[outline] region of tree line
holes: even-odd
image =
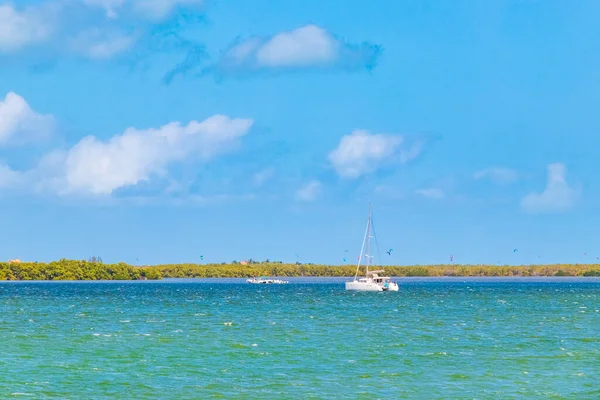
[[[0,280],[138,280],[142,279],[155,280],[165,278],[246,278],[258,276],[317,277],[341,277],[354,276],[357,267],[350,265],[338,266],[294,263],[290,264],[279,262],[256,262],[245,264],[235,263],[211,264],[168,264],[149,266],[133,266],[125,263],[105,264],[97,257],[92,260],[71,260],[63,259],[49,263],[29,262],[0,262]],[[385,266],[385,275],[395,277],[425,277],[458,276],[471,277],[482,276],[486,277],[537,276],[600,276],[600,265],[588,264],[553,264],[544,265],[501,266],[495,265],[427,265],[405,266]],[[359,275],[364,275],[365,271],[362,266],[359,271]]]
[[[229,278],[245,278],[258,276],[319,277],[339,277],[354,276],[357,266],[347,265],[338,266],[326,265],[304,264],[299,263],[291,264],[286,264],[279,262],[270,262],[251,263],[244,265],[234,262],[230,264],[168,264],[155,266],[165,278],[208,278],[212,277]],[[444,265],[384,266],[386,276],[398,277],[475,276],[503,277],[518,276],[600,276],[600,265],[578,264],[528,265],[520,266],[474,265],[452,265]],[[359,275],[365,275],[365,270],[362,266],[359,271]]]
[[[0,262],[0,280],[135,280],[144,279],[153,280],[162,278],[161,272],[158,268],[152,267],[140,268],[123,263],[109,264],[105,264],[96,258],[94,261],[88,260],[71,260],[63,259],[49,263],[29,262]]]

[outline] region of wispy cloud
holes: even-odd
[[[4,164],[0,164],[0,188],[14,187],[20,183],[23,179],[23,173],[16,171],[12,170],[9,166]]]
[[[205,0],[84,0],[85,4],[92,7],[99,7],[104,9],[108,18],[114,19],[118,17],[119,12],[123,11],[136,14],[143,17],[155,20],[160,20],[168,16],[177,6],[183,6],[202,5]]]
[[[105,60],[113,57],[128,50],[134,45],[136,38],[134,35],[129,35],[122,32],[110,31],[106,31],[95,28],[91,28],[81,32],[71,39],[70,43],[74,51],[85,57],[96,60]]]
[[[254,185],[258,186],[262,186],[263,185],[274,176],[275,170],[272,168],[266,168],[254,174],[252,178]]]
[[[322,189],[322,183],[316,180],[312,180],[297,191],[296,198],[301,201],[314,201],[320,193]]]
[[[496,183],[502,184],[509,183],[513,182],[517,180],[519,176],[517,171],[508,168],[500,167],[492,167],[482,170],[478,171],[473,175],[474,179],[478,180],[486,178]]]
[[[117,17],[117,12],[120,8],[126,4],[126,0],[84,0],[84,4],[93,7],[99,7],[104,9],[107,17],[113,19]]]
[[[571,188],[566,181],[566,166],[561,163],[553,163],[548,165],[547,170],[548,175],[547,179],[547,183],[544,191],[540,193],[531,193],[525,196],[521,202],[521,206],[526,212],[535,213],[545,213],[565,211],[573,206],[580,196],[579,190]]]
[[[10,4],[0,4],[0,52],[11,53],[21,49],[28,45],[41,43],[49,40],[55,30],[55,15],[56,7],[49,4],[44,4],[40,6],[30,6],[25,8],[19,9]]]
[[[421,142],[416,142],[407,148],[402,147],[405,141],[404,137],[399,135],[379,134],[373,134],[365,130],[355,130],[351,134],[343,136],[336,148],[329,153],[328,158],[332,166],[341,177],[348,178],[357,178],[363,175],[373,172],[388,162],[406,163],[417,157],[422,152],[422,146]]]
[[[435,199],[441,199],[445,197],[445,192],[442,190],[438,188],[425,188],[423,189],[419,189],[414,192],[417,194],[428,198]]]
[[[182,76],[195,69],[199,65],[203,63],[208,59],[208,55],[204,46],[200,44],[180,38],[177,47],[182,49],[186,49],[186,54],[184,60],[182,61],[164,75],[163,82],[168,85],[178,76]]]
[[[178,65],[170,75],[185,74],[194,70],[202,74],[213,73],[218,76],[245,76],[259,73],[291,71],[306,69],[331,69],[352,71],[372,69],[376,66],[382,47],[366,42],[359,44],[350,43],[320,27],[315,25],[307,25],[292,30],[279,33],[269,37],[252,37],[235,41],[221,56],[215,63],[202,70],[201,66],[205,59],[200,57],[188,58],[184,66]]]
[[[195,23],[205,16],[199,12],[191,17],[175,11],[179,9],[188,10],[205,3],[200,0],[39,0],[26,7],[10,4],[0,4],[0,55],[3,61],[19,64],[24,62],[33,64],[32,69],[38,71],[40,66],[53,65],[60,60],[73,57],[99,61],[117,59],[135,66],[148,61],[158,54],[172,53],[187,54],[180,68],[200,62],[198,54],[205,54],[203,45],[182,38],[179,34],[185,28],[187,23]],[[171,79],[168,73],[164,78],[167,82]],[[127,18],[118,21],[114,20],[122,16]]]

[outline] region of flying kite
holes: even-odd
[[[389,255],[391,255],[391,253],[393,250],[393,249],[389,249],[389,250],[385,252]]]
[[[200,258],[200,260],[203,260],[203,255],[201,255]]]
[[[346,258],[343,258],[343,261],[346,262]]]
[[[453,259],[453,255],[450,255],[450,260],[452,263]]]
[[[515,248],[513,251],[513,252],[517,252],[519,250]]]

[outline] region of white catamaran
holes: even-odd
[[[374,228],[373,231],[373,235],[370,234],[373,227],[372,218],[372,207],[369,203],[369,214],[366,231],[363,241],[356,271],[353,281],[349,281],[345,283],[346,290],[361,291],[398,291],[399,289],[398,284],[392,281],[389,277],[379,276],[378,273],[383,273],[383,270],[379,270],[369,271],[369,267],[371,263],[373,256],[370,255],[371,249],[371,238],[374,237]],[[363,251],[366,259],[366,273],[365,277],[357,278],[361,262],[363,255]]]

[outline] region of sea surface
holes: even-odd
[[[354,293],[344,291],[343,279],[290,279],[289,285],[251,285],[236,279],[177,280],[122,282],[0,282],[0,398],[161,399],[251,398],[270,399],[316,398],[515,399],[600,399],[600,278],[479,279],[475,278],[399,279],[400,292]]]

